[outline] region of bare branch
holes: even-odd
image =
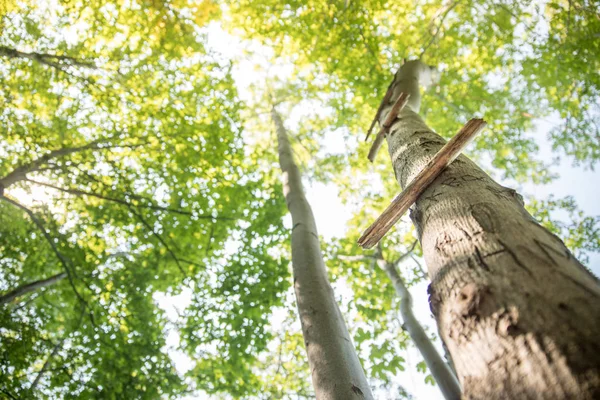
[[[393,81],[389,84],[383,99],[380,104],[368,130],[365,139],[365,141],[367,141],[383,109],[383,108],[387,103],[392,95],[393,91],[392,89]]]
[[[418,240],[415,240],[409,247],[406,252],[402,254],[395,260],[391,263],[396,267],[398,267],[398,266],[403,260],[412,255],[415,248],[418,243]]]
[[[4,46],[0,46],[0,56],[11,58],[22,58],[31,60],[50,67],[55,68],[65,73],[69,73],[66,69],[69,67],[80,67],[95,70],[99,69],[93,62],[77,59],[73,57],[62,55],[33,52],[24,52]]]
[[[391,126],[397,118],[398,114],[404,107],[407,103],[410,96],[408,93],[401,93],[394,104],[392,108],[388,114],[380,130],[377,134],[369,152],[368,159],[373,162],[382,144],[385,137]]]
[[[0,387],[0,391],[10,397],[11,399],[18,400],[18,398],[16,397],[11,393],[5,389],[1,388]]]

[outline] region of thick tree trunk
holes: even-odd
[[[378,260],[379,266],[385,271],[392,282],[396,292],[400,300],[400,312],[403,322],[403,327],[409,334],[415,345],[423,357],[425,362],[445,399],[461,399],[461,390],[455,375],[442,358],[427,335],[422,326],[414,315],[412,308],[412,297],[399,274],[394,264],[385,260],[381,256]]]
[[[20,286],[13,290],[5,294],[0,296],[0,304],[8,303],[21,296],[45,287],[50,286],[54,284],[67,277],[67,274],[63,272],[55,275],[43,280],[39,280],[31,283]]]
[[[314,216],[304,193],[299,170],[294,161],[290,144],[281,118],[273,107],[272,118],[277,131],[279,159],[283,173],[284,193],[293,224],[292,233],[292,259],[295,293],[316,396],[319,400],[373,399],[369,385],[353,345],[342,315],[335,300],[333,291],[329,282],[320,247]]]
[[[598,280],[572,256],[561,240],[538,224],[524,208],[521,196],[514,191],[498,184],[466,157],[460,155],[423,194],[412,208],[411,217],[419,235],[430,277],[430,304],[441,335],[452,357],[466,399],[600,399],[600,288]],[[442,146],[446,142],[431,130],[418,115],[420,100],[418,83],[428,80],[428,67],[416,60],[403,65],[396,75],[392,94],[379,119],[381,124],[401,91],[411,94],[409,105],[398,115],[387,136],[389,151],[397,180],[402,187],[409,183]]]

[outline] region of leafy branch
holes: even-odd
[[[0,46],[0,56],[11,58],[19,58],[28,59],[59,70],[68,74],[70,74],[67,69],[69,67],[80,67],[95,70],[100,69],[92,62],[78,59],[70,56],[35,52],[24,52],[4,46]]]
[[[215,217],[211,215],[196,215],[192,212],[176,208],[164,207],[152,204],[144,204],[136,205],[126,200],[112,197],[97,193],[71,188],[63,188],[50,184],[26,178],[25,181],[35,184],[73,195],[78,196],[86,196],[98,198],[103,200],[120,204],[130,207],[146,208],[154,210],[170,212],[188,216],[193,216],[200,219],[216,219],[214,220],[222,219],[231,220],[234,218],[222,217]],[[148,199],[144,198],[145,201],[151,201]]]
[[[66,258],[58,249],[53,239],[44,226],[41,220],[37,217],[33,211],[18,202],[3,195],[0,195],[0,199],[4,200],[27,213],[30,218],[42,233],[47,242],[61,263],[67,275],[68,281],[80,303],[90,310],[90,318],[93,325],[94,323],[93,316],[86,300],[82,296],[77,289],[70,269],[68,260]]]
[[[68,337],[70,333],[64,335],[54,346],[50,354],[47,358],[42,367],[38,373],[35,379],[30,386],[29,391],[33,392],[37,387],[40,381],[44,374],[47,370],[52,360],[58,352],[62,347],[64,342]],[[78,329],[81,324],[86,306],[82,304],[82,308],[79,317],[76,327],[74,330]]]
[[[20,286],[13,290],[3,295],[0,295],[0,304],[5,304],[10,302],[18,297],[36,290],[42,288],[49,286],[67,277],[67,273],[62,272],[45,279],[39,280]]]
[[[145,145],[146,143],[127,145],[120,144],[118,145],[111,145],[105,140],[96,140],[85,145],[76,147],[66,147],[50,151],[46,154],[28,163],[22,165],[16,168],[5,176],[0,179],[0,195],[3,195],[3,191],[14,183],[27,179],[26,174],[32,172],[36,172],[43,166],[52,160],[88,150],[110,149],[117,148],[135,148]]]
[[[449,14],[460,2],[460,0],[456,0],[448,5],[442,13],[440,21],[436,27],[435,31],[428,42],[424,47],[422,51],[419,56],[419,59],[422,59],[425,54],[430,47],[435,41],[440,33],[445,20]]]

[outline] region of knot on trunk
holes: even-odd
[[[475,316],[479,314],[481,307],[490,291],[489,287],[483,286],[479,286],[474,283],[469,283],[461,288],[455,300],[454,309],[455,313],[463,317]]]
[[[518,326],[518,310],[514,307],[504,312],[499,316],[498,321],[496,325],[496,331],[500,336],[505,337],[514,336],[518,335],[521,330]]]

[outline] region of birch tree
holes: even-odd
[[[277,135],[279,160],[283,176],[284,193],[288,208],[292,216],[292,263],[296,298],[313,384],[317,398],[322,400],[353,399],[373,399],[370,387],[352,343],[346,324],[334,297],[321,251],[317,229],[312,210],[305,196],[299,169],[294,161],[292,151],[282,119],[274,107],[271,112]]]
[[[461,399],[461,390],[456,377],[450,367],[443,359],[433,345],[422,326],[414,315],[412,297],[407,287],[397,269],[399,264],[412,253],[416,242],[414,242],[411,248],[397,259],[393,261],[386,260],[381,245],[378,245],[375,257],[377,265],[384,270],[388,276],[400,300],[399,310],[403,321],[403,328],[407,330],[409,334],[422,356],[427,366],[431,372],[445,399]]]

